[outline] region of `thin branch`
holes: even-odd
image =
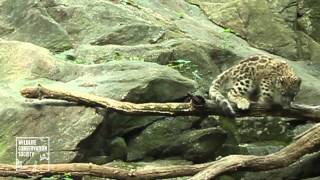
[[[58,99],[93,106],[97,106],[112,109],[116,111],[133,115],[153,115],[176,116],[203,116],[210,115],[227,116],[228,112],[212,100],[203,99],[203,104],[198,104],[193,101],[185,103],[181,102],[165,103],[143,103],[137,104],[129,102],[123,102],[90,94],[77,92],[68,91],[61,89],[44,87],[40,85],[37,87],[24,88],[21,92],[22,95],[27,98],[50,99]],[[320,122],[320,106],[299,105],[297,104],[293,105],[288,109],[284,109],[280,106],[264,107],[253,103],[248,110],[244,111],[236,109],[236,117],[241,117],[252,116],[256,117],[273,116],[296,118],[301,118],[318,122]]]

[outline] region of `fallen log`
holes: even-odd
[[[99,177],[122,179],[147,179],[166,178],[196,175],[191,178],[193,180],[203,180],[212,179],[222,174],[240,171],[255,171],[268,170],[285,167],[297,161],[304,155],[319,151],[320,147],[320,123],[317,123],[315,126],[306,131],[307,133],[297,139],[289,145],[278,152],[264,156],[242,155],[230,155],[216,161],[207,163],[191,165],[180,165],[160,167],[144,169],[126,169],[105,165],[96,165],[89,163],[52,164],[46,165],[24,165],[18,172],[15,165],[0,164],[0,176],[31,177],[33,176],[63,174],[67,172],[75,176],[82,176],[87,175]]]
[[[204,170],[194,176],[189,180],[204,180],[213,179],[219,175],[223,173],[228,173],[238,171],[258,171],[275,169],[284,167],[288,166],[293,163],[300,159],[303,155],[319,151],[320,147],[320,123],[317,123],[315,126],[306,131],[304,135],[298,138],[298,140],[292,143],[278,152],[264,156],[242,155],[235,155],[227,156],[215,162]]]
[[[175,116],[205,116],[209,115],[228,116],[228,112],[212,100],[202,99],[203,103],[195,102],[191,100],[190,102],[157,103],[142,103],[138,104],[129,102],[124,102],[115,100],[86,93],[67,91],[63,89],[50,88],[39,85],[36,87],[31,87],[25,88],[20,91],[22,95],[27,98],[46,99],[53,99],[64,100],[81,104],[111,109],[115,111],[132,115],[152,115]],[[248,110],[243,111],[235,108],[236,112],[235,117],[244,117],[249,116],[254,117],[275,116],[291,118],[300,118],[317,122],[320,122],[320,106],[313,106],[298,104],[294,104],[289,108],[283,108],[280,106],[276,105],[269,107],[264,107],[257,104],[253,103]]]
[[[64,172],[69,172],[73,175],[79,176],[88,175],[124,179],[145,179],[164,178],[196,175],[190,179],[212,179],[223,173],[228,173],[236,171],[251,171],[268,170],[288,166],[306,154],[318,151],[320,146],[320,123],[316,126],[308,130],[300,136],[293,143],[276,153],[265,156],[241,155],[233,155],[225,157],[217,161],[203,164],[160,167],[152,169],[133,169],[129,170],[113,167],[81,163],[73,164],[53,164],[49,165],[50,171],[45,170],[43,165],[38,165],[36,172],[31,172],[31,168],[34,169],[34,166],[25,166],[23,172],[17,172],[12,170],[13,166],[4,165],[0,165],[0,175],[20,176],[24,174],[29,176],[33,175],[54,174],[61,174]],[[124,102],[85,93],[67,91],[62,89],[44,87],[40,85],[37,87],[32,87],[21,89],[21,93],[25,98],[52,99],[64,100],[90,106],[106,108],[119,112],[134,115],[152,115],[175,116],[201,116],[212,115],[225,116],[229,114],[212,100],[204,99],[201,97],[191,97],[191,102],[153,103],[142,103],[138,104],[129,102]],[[320,106],[313,106],[293,104],[290,108],[285,109],[280,106],[263,107],[258,104],[253,103],[250,107],[250,109],[245,111],[236,109],[235,117],[243,117],[252,116],[256,117],[271,116],[276,116],[294,118],[301,118],[318,122],[320,121]]]

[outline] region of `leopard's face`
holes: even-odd
[[[300,90],[301,83],[301,79],[299,77],[295,76],[283,76],[279,77],[276,83],[276,88],[277,88],[279,93],[280,93],[281,98],[280,103],[284,106],[289,106],[291,103],[295,98]]]

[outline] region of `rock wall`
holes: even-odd
[[[319,32],[320,24],[319,15],[320,1],[314,0],[178,0],[159,1],[133,0],[0,0],[0,132],[0,159],[2,163],[14,163],[15,136],[50,136],[52,142],[51,162],[90,162],[102,164],[115,160],[130,161],[152,161],[167,159],[177,159],[184,163],[197,163],[213,160],[220,156],[243,153],[263,155],[276,151],[288,144],[294,135],[310,125],[294,124],[278,118],[251,118],[235,120],[213,117],[204,118],[186,117],[139,117],[52,100],[48,101],[26,100],[20,96],[19,90],[26,86],[40,84],[95,94],[119,100],[135,102],[165,102],[181,100],[190,91],[206,96],[211,82],[219,73],[244,58],[256,54],[264,54],[288,59],[289,62],[303,80],[301,92],[296,100],[301,103],[319,104],[320,90],[320,37]],[[293,173],[282,174],[274,178],[287,177],[307,177],[304,173],[317,174],[308,170]],[[320,162],[316,156],[304,166]],[[245,174],[246,179],[253,179],[257,174]],[[295,164],[292,169],[298,168]]]

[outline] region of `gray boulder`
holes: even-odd
[[[263,50],[297,61],[289,61],[303,81],[301,91],[297,99],[297,103],[318,104],[319,90],[319,45],[317,13],[319,1],[311,0],[298,1],[288,0],[261,1],[257,0],[217,1],[191,0],[164,1],[126,0],[117,1],[85,0],[0,0],[0,38],[5,39],[27,41],[46,48],[41,48],[28,43],[0,41],[0,102],[5,104],[0,108],[2,123],[1,131],[3,162],[12,162],[13,136],[50,136],[53,142],[53,162],[68,162],[74,160],[103,163],[117,159],[134,161],[167,158],[187,159],[198,162],[215,157],[238,153],[265,154],[276,151],[291,142],[294,125],[283,122],[277,118],[244,120],[234,121],[222,118],[218,120],[189,118],[141,117],[120,114],[109,110],[86,108],[65,102],[50,100],[43,101],[23,99],[18,92],[23,87],[38,84],[94,94],[120,100],[136,102],[168,102],[183,98],[187,93],[196,90],[205,96],[212,79],[224,70],[244,58],[254,54],[271,55]],[[53,56],[49,51],[64,51]],[[228,137],[224,140],[224,133],[220,127],[227,131]],[[216,137],[221,137],[221,141],[216,141]],[[77,148],[78,152],[70,151]]]
[[[196,129],[192,130],[193,124],[200,120],[196,118],[179,118],[171,119],[167,118],[160,121],[155,122],[146,128],[138,135],[136,137],[129,141],[128,148],[128,161],[134,161],[144,159],[144,160],[158,158],[172,157],[189,160],[195,162],[201,162],[213,159],[218,155],[214,153],[219,151],[226,139],[226,134],[223,130],[216,128]]]
[[[243,38],[248,40],[249,43],[256,47],[270,52],[276,54],[296,59],[297,55],[296,34],[291,28],[292,22],[286,21],[280,13],[282,6],[284,10],[290,4],[289,0],[279,3],[282,1],[272,2],[253,0],[246,1],[240,0],[214,1],[210,2],[199,0],[188,0],[188,1],[198,5],[202,8],[211,20],[217,24],[222,26],[237,34]],[[291,16],[296,14],[296,11],[285,11],[286,16]],[[280,9],[280,10],[273,9],[274,6]]]
[[[23,1],[15,0],[7,0],[0,3],[0,13],[2,17],[2,21],[4,25],[3,26],[0,19],[0,23],[0,36],[5,39],[10,40],[16,40],[30,42],[40,46],[45,47],[54,51],[61,51],[66,49],[70,49],[72,46],[71,40],[64,28],[53,19],[49,16],[45,8],[41,4],[39,0],[27,0]]]
[[[319,32],[320,28],[320,24],[319,20],[320,20],[319,14],[320,6],[319,2],[316,0],[300,0],[302,1],[298,1],[298,24],[299,28],[317,42],[319,43],[320,41],[320,36],[318,32]]]
[[[73,150],[77,148],[78,144],[93,133],[104,118],[104,114],[99,113],[93,108],[73,105],[69,103],[56,100],[47,100],[43,101],[33,100],[25,100],[18,91],[27,86],[34,86],[39,83],[43,85],[72,91],[87,92],[120,100],[126,100],[136,102],[166,102],[181,98],[194,90],[195,82],[183,77],[175,70],[171,68],[153,63],[124,61],[119,62],[115,61],[102,65],[86,66],[68,63],[55,59],[48,50],[31,44],[14,41],[0,41],[0,66],[1,78],[0,89],[1,93],[0,97],[2,105],[0,109],[1,123],[3,124],[0,137],[3,143],[1,160],[5,163],[14,162],[15,144],[14,137],[24,136],[39,137],[50,137],[51,141],[51,163],[68,162],[74,159],[77,153]]]

